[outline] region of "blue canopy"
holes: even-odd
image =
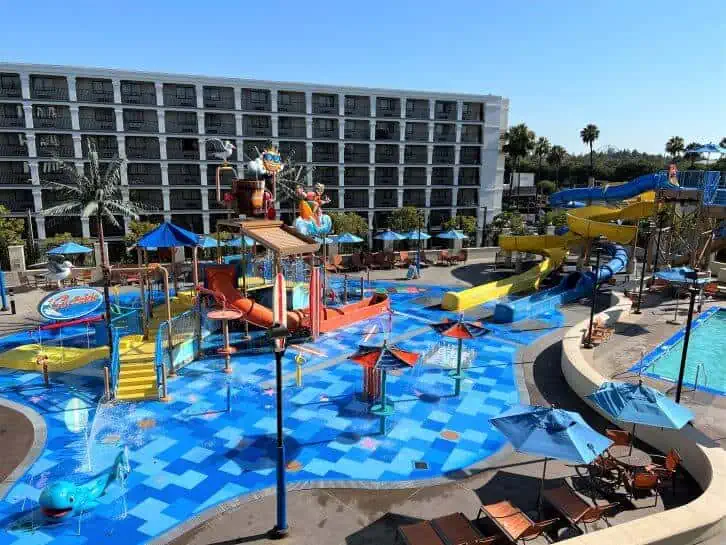
[[[384,231],[378,235],[374,237],[376,240],[389,241],[396,241],[405,240],[406,237],[396,232],[389,230]]]
[[[587,396],[592,402],[614,418],[623,422],[673,429],[680,429],[695,417],[692,411],[667,397],[661,392],[641,383],[637,384],[618,382],[605,382],[598,390]]]
[[[71,241],[63,244],[48,251],[47,254],[56,255],[84,254],[93,252],[92,249],[76,243]]]
[[[358,236],[348,232],[346,232],[337,236],[336,241],[338,243],[344,244],[348,244],[359,243],[364,242],[364,239]]]
[[[710,278],[706,277],[697,278],[696,280],[692,280],[686,277],[686,273],[694,271],[689,267],[678,267],[656,272],[655,277],[673,284],[687,286],[699,286],[710,282]]]
[[[568,461],[579,464],[587,464],[591,462],[611,445],[612,441],[590,427],[579,414],[560,409],[523,405],[515,405],[500,415],[489,420],[509,440],[518,452]]]
[[[470,238],[461,231],[454,229],[450,229],[435,236],[440,239],[461,240],[466,240]]]
[[[707,144],[703,145],[696,148],[690,149],[685,150],[686,153],[713,153],[726,154],[726,149],[720,147],[712,143]]]
[[[215,248],[217,247],[217,239],[213,237],[205,235],[201,235],[199,239],[199,246],[204,249]],[[224,241],[221,241],[221,245],[224,246]]]
[[[313,237],[316,242],[320,244],[326,243],[324,244],[328,245],[333,244],[340,242],[336,236],[337,235],[327,235],[323,238],[324,237]]]
[[[143,236],[139,240],[136,245],[139,247],[147,249],[182,247],[191,247],[199,245],[199,236],[192,232],[169,222],[165,222]]]
[[[242,237],[237,237],[239,238],[234,238],[229,240],[224,243],[225,246],[232,247],[242,247]],[[247,248],[251,247],[255,242],[251,237],[244,236],[244,242]]]
[[[419,232],[418,230],[413,230],[408,233],[404,234],[405,237],[410,240],[427,240],[431,238],[431,235],[423,231]]]

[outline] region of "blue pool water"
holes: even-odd
[[[698,389],[726,396],[726,311],[713,308],[705,312],[694,321],[690,337],[686,363],[684,383],[691,386],[695,384],[697,370],[699,374]],[[644,374],[652,377],[670,381],[677,381],[682,357],[684,330],[681,330],[646,356],[633,370],[645,368]]]

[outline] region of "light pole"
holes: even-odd
[[[289,333],[288,329],[283,325],[276,323],[266,333],[275,345],[274,351],[276,363],[276,387],[277,405],[276,409],[277,427],[277,448],[276,471],[277,480],[276,499],[277,524],[271,531],[271,535],[276,538],[282,538],[287,536],[288,530],[286,508],[286,485],[285,462],[285,452],[283,432],[283,403],[282,360],[285,351],[284,347],[279,347],[275,340],[287,337]]]
[[[591,299],[591,307],[588,334],[583,347],[590,349],[594,347],[592,340],[592,331],[597,295],[600,258],[602,249],[601,244],[605,239],[602,235],[592,241],[596,244],[595,248],[596,254],[596,263],[594,271],[593,284]]]
[[[685,276],[693,281],[693,285],[689,288],[690,300],[683,346],[680,366],[675,399],[676,403],[680,403],[683,383],[687,359],[687,354],[692,324],[692,319],[694,308],[696,295],[699,291],[695,286],[695,282],[697,278],[697,270],[686,272]]]
[[[646,242],[644,248],[644,254],[641,273],[639,290],[637,302],[637,308],[632,312],[635,314],[641,314],[641,308],[643,287],[646,270],[648,255],[648,251],[649,243],[648,236],[652,230],[652,226],[649,221],[645,230]],[[637,248],[637,239],[634,247]]]
[[[654,259],[653,271],[654,273],[658,271],[658,261],[659,257],[660,249],[661,236],[663,228],[663,216],[661,215],[658,222],[658,233],[656,245],[656,251]]]

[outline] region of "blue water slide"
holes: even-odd
[[[607,185],[594,188],[579,188],[564,190],[550,195],[550,205],[554,207],[567,207],[569,202],[578,201],[601,201],[605,202],[620,201],[632,198],[642,193],[656,189],[677,188],[669,182],[665,171],[643,175],[625,184],[611,186]]]
[[[512,301],[495,305],[493,320],[499,323],[509,323],[555,310],[557,306],[575,301],[591,293],[595,276],[593,272],[580,273],[576,272],[566,276],[558,286]],[[609,262],[599,267],[597,279],[598,283],[609,281],[613,276],[626,268],[629,258],[627,250],[623,246],[616,244],[604,244],[603,251],[610,256]]]

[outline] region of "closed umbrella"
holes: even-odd
[[[491,423],[510,441],[517,452],[544,457],[544,464],[538,497],[538,508],[541,512],[543,490],[548,459],[558,459],[577,464],[589,464],[611,446],[613,442],[590,427],[579,414],[561,409],[524,405],[515,405],[498,416],[490,419]]]

